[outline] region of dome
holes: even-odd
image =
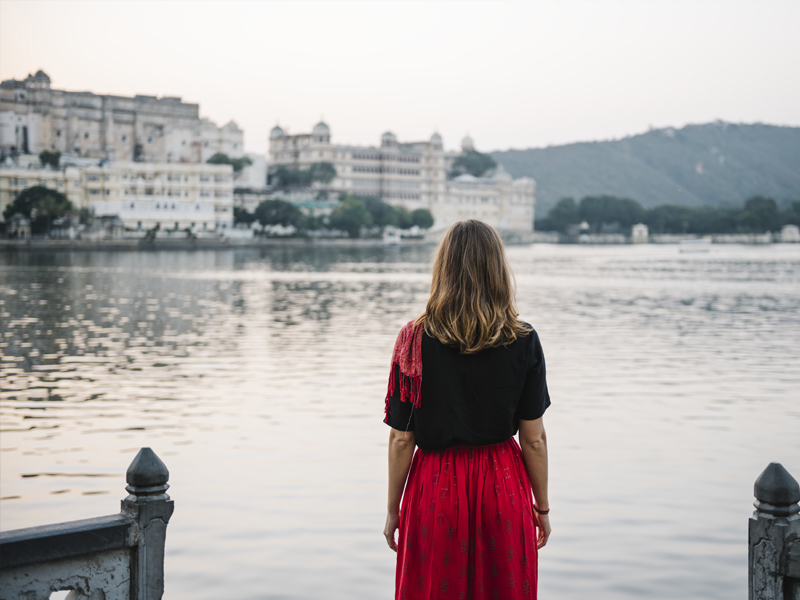
[[[391,146],[397,144],[397,138],[392,132],[388,131],[381,136],[381,141],[383,146]]]
[[[315,125],[312,131],[312,135],[325,136],[330,135],[330,129],[328,125],[323,121],[321,121]]]
[[[461,147],[463,152],[471,151],[475,151],[473,139],[468,135],[463,138],[461,143]]]
[[[50,82],[50,78],[49,77],[44,71],[40,69],[35,73],[34,77],[38,79],[43,79],[47,81],[48,83]]]
[[[270,139],[277,139],[281,138],[286,137],[286,133],[285,132],[280,126],[277,125],[271,130],[270,135]]]
[[[443,143],[441,135],[437,133],[435,133],[430,137],[430,142],[432,145],[441,147]]]

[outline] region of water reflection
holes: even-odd
[[[309,598],[326,589],[325,598],[390,598],[394,559],[382,543],[386,429],[380,422],[388,359],[397,329],[424,306],[429,283],[430,248],[278,247],[253,251],[11,254],[1,256],[0,315],[3,323],[0,455],[1,527],[5,529],[114,512],[123,494],[124,469],[139,447],[150,444],[169,465],[177,508],[168,537],[168,598],[222,598],[234,588],[240,598]],[[753,478],[771,460],[780,460],[796,475],[800,473],[799,410],[793,396],[800,382],[797,345],[800,323],[800,251],[792,247],[721,247],[704,256],[681,256],[674,247],[581,248],[538,246],[509,249],[517,280],[520,312],[539,330],[547,354],[554,405],[547,417],[551,441],[555,536],[542,557],[542,596],[566,598],[728,598],[745,593],[746,527]]]

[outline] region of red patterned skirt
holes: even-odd
[[[486,446],[459,446],[437,451],[416,450],[404,493],[400,512],[395,600],[488,600],[535,599],[537,595],[537,541],[531,489],[519,445],[513,437],[505,442]]]

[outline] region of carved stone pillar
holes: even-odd
[[[174,509],[174,504],[167,493],[169,472],[166,466],[150,448],[142,448],[129,466],[126,475],[128,496],[122,501],[122,512],[136,521],[137,527],[134,534],[138,537],[134,542],[131,567],[131,600],[161,600],[164,589],[164,559],[165,541],[167,525]]]
[[[756,510],[749,522],[749,571],[748,576],[749,600],[800,600],[800,582],[797,578],[800,541],[800,485],[781,464],[772,462],[755,481]]]

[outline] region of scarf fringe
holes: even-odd
[[[412,320],[403,327],[399,333],[394,347],[385,403],[385,414],[388,419],[390,399],[395,395],[399,385],[400,397],[401,402],[411,402],[415,408],[419,408],[421,399],[422,359],[421,355],[422,325],[415,326],[415,321]]]

